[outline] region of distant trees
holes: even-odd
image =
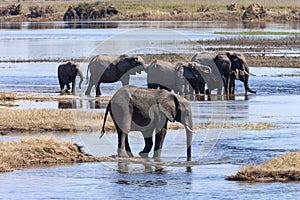
[[[113,6],[102,6],[97,3],[80,3],[74,8],[71,6],[70,5],[67,11],[66,11],[64,15],[64,19],[65,21],[72,20],[78,20],[97,19],[102,18],[107,16],[116,15],[117,15],[119,11]]]

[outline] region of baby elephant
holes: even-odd
[[[66,91],[63,91],[66,84],[67,89],[66,92],[68,93],[70,93],[70,83],[72,83],[72,88],[71,93],[74,94],[75,92],[75,86],[76,78],[77,74],[80,78],[79,87],[81,90],[81,86],[83,79],[83,75],[80,67],[79,64],[76,63],[72,61],[66,61],[68,62],[61,63],[58,67],[58,78],[61,92],[65,92]]]
[[[167,125],[168,121],[174,122],[175,121],[179,122],[185,126],[187,141],[187,160],[191,161],[192,126],[193,126],[191,109],[188,101],[184,98],[178,95],[163,89],[164,90],[159,90],[143,88],[127,85],[118,90],[111,99],[106,109],[102,130],[101,138],[104,134],[105,122],[109,111],[112,118],[118,134],[118,156],[123,157],[133,156],[128,141],[128,133],[131,131],[141,131],[143,135],[145,143],[144,149],[138,154],[142,157],[148,157],[148,153],[150,152],[153,145],[152,136],[155,129],[155,133],[154,158],[160,158],[162,146],[163,144],[167,129]]]

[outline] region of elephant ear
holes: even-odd
[[[182,64],[184,72],[183,73],[184,77],[187,79],[195,79],[198,75],[196,71],[195,72],[194,64],[191,62],[186,63]]]
[[[225,72],[228,73],[231,71],[231,60],[228,54],[230,54],[228,53],[226,54],[218,54],[214,59],[215,64],[216,64],[220,71],[221,70]]]
[[[167,117],[169,121],[173,122],[176,120],[178,112],[179,104],[179,102],[176,96],[172,93],[165,90],[161,90],[157,98],[158,104],[158,106],[161,112]]]

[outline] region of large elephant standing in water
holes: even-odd
[[[182,94],[190,94],[193,89],[197,95],[200,89],[199,85],[202,83],[205,84],[205,83],[201,76],[202,73],[206,74],[206,77],[210,77],[211,73],[210,68],[197,63],[198,62],[183,62],[173,63],[165,61],[159,60],[155,60],[148,66],[146,70],[147,74],[147,80],[148,88],[157,89],[157,88],[164,89],[169,91],[173,90],[175,93]],[[204,84],[203,87],[204,89]]]
[[[91,90],[94,85],[96,88],[96,96],[101,95],[100,86],[101,83],[110,83],[114,82],[121,81],[123,86],[129,84],[130,75],[133,75],[137,73],[141,73],[144,69],[145,64],[143,59],[139,56],[131,56],[125,55],[117,56],[103,55],[99,55],[92,58],[88,66],[87,73],[87,80],[88,78],[88,73],[90,70],[90,78],[88,86],[85,95],[90,95]]]
[[[209,90],[218,89],[217,94],[221,94],[222,88],[224,86],[224,94],[234,94],[235,79],[244,82],[245,93],[249,92],[252,93],[257,93],[248,86],[249,76],[253,75],[255,74],[250,73],[245,57],[242,54],[234,52],[222,52],[220,53],[208,53],[198,54],[194,55],[191,61],[197,62],[201,64],[206,65],[211,67],[212,71],[218,78],[210,82],[207,82],[208,88]]]
[[[67,90],[69,93],[70,89],[73,94],[75,93],[75,86],[76,78],[77,74],[80,78],[79,87],[81,90],[81,86],[83,79],[83,75],[81,69],[81,67],[76,63],[72,61],[66,61],[68,62],[61,63],[58,67],[58,78],[60,86],[60,89],[62,92],[66,84]],[[72,83],[72,90],[70,87],[70,83]]]
[[[104,133],[105,123],[109,111],[110,113],[118,133],[118,156],[123,157],[133,156],[128,141],[128,133],[131,131],[141,131],[143,135],[145,143],[145,148],[138,154],[142,157],[147,157],[153,145],[152,137],[155,129],[155,140],[154,153],[153,157],[158,158],[160,157],[162,147],[166,133],[168,121],[174,122],[175,121],[179,122],[185,126],[187,141],[187,160],[190,161],[191,157],[192,130],[193,126],[192,119],[192,114],[189,102],[185,98],[171,92],[164,90],[157,90],[137,87],[129,85],[123,87],[116,92],[111,99],[106,109],[103,125],[101,138]]]

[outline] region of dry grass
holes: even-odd
[[[62,131],[67,131],[71,132],[80,131],[100,131],[101,129],[104,116],[104,113],[84,112],[85,111],[71,110],[47,109],[15,109],[1,108],[0,106],[0,131],[3,134],[7,134],[10,132],[29,132]],[[278,126],[268,123],[242,123],[238,124],[228,123],[221,124],[209,123],[205,123],[201,124],[195,124],[193,129],[221,128],[232,129],[232,128],[249,129],[259,130],[277,128]],[[109,114],[106,125],[106,131],[115,131],[115,128],[110,116]],[[169,124],[169,129],[180,129],[184,127],[181,124],[177,123]]]
[[[14,109],[0,108],[0,130],[2,134],[6,134],[10,132],[28,132],[61,131],[68,131],[72,132],[79,131],[99,131],[100,129],[104,114],[100,113],[85,112],[81,111],[67,110],[43,109]],[[106,125],[106,129],[110,130],[114,129],[113,124],[109,116]]]
[[[26,100],[45,101],[54,101],[63,100],[80,99],[84,99],[84,98],[92,100],[105,101],[109,101],[111,97],[109,96],[103,96],[95,98],[83,97],[72,95],[53,95],[35,94],[25,94],[9,92],[0,92],[0,101],[7,101],[22,100]]]
[[[51,138],[37,138],[33,139],[23,139],[19,141],[9,142],[4,142],[0,141],[0,172],[6,172],[11,171],[17,169],[27,168],[31,167],[44,165],[63,164],[79,162],[91,162],[96,161],[96,158],[85,154],[81,152],[78,146],[71,142],[64,142]]]
[[[225,179],[230,180],[243,181],[260,182],[266,182],[279,181],[283,182],[290,181],[300,181],[300,151],[296,152],[287,152],[282,156],[273,158],[269,160],[264,164],[246,167],[243,167],[236,175],[230,176]]]
[[[278,128],[278,125],[273,124],[269,123],[265,123],[261,122],[259,123],[226,123],[222,124],[210,123],[197,124],[195,125],[195,129],[201,129],[216,128],[233,129],[235,128],[240,129],[247,129],[258,130],[262,130],[269,129]]]

